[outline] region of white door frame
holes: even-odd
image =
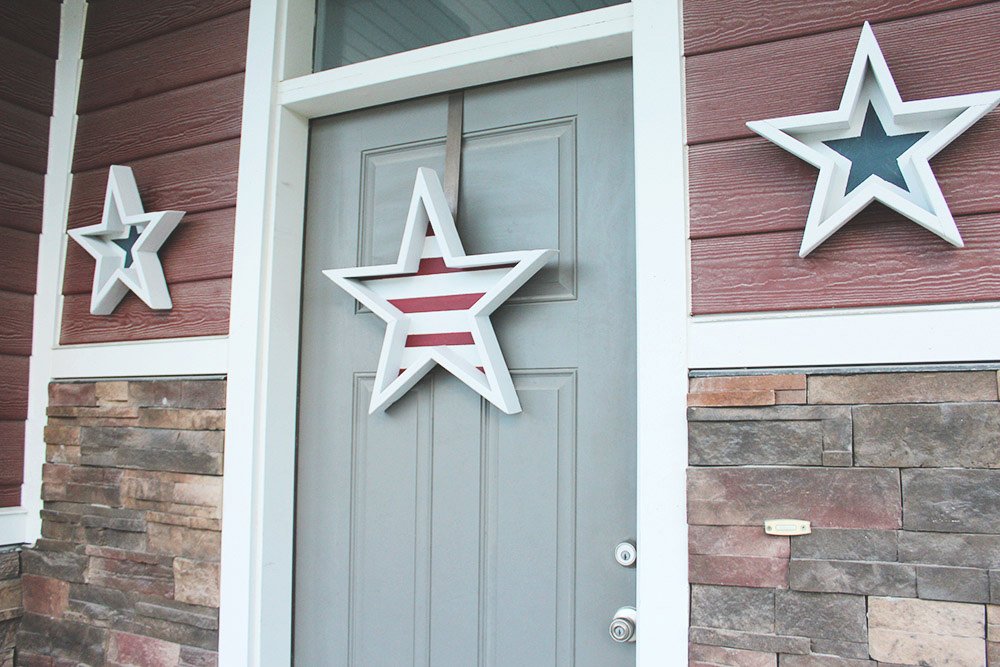
[[[309,119],[429,94],[632,56],[635,98],[638,397],[638,558],[639,666],[687,663],[687,563],[684,485],[686,426],[688,280],[680,0],[645,0],[445,43],[310,75],[314,0],[252,0],[236,219],[227,406],[220,627],[220,665],[281,665],[290,663],[294,508],[294,467],[301,260]]]

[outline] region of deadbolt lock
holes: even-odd
[[[616,546],[615,551],[615,558],[618,563],[625,567],[634,567],[636,563],[637,551],[635,544],[630,541],[623,541]]]

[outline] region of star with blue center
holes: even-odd
[[[820,169],[798,255],[805,257],[872,202],[877,200],[957,247],[965,245],[928,161],[1000,103],[1000,90],[907,102],[902,99],[870,25],[866,21],[861,34],[838,110],[748,122],[747,127]]]
[[[90,312],[101,315],[111,314],[129,290],[133,292],[152,309],[163,310],[173,306],[158,254],[159,249],[183,217],[184,211],[145,212],[131,168],[116,165],[110,168],[101,223],[68,231],[69,235],[96,260]]]

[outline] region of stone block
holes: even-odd
[[[693,468],[688,471],[688,520],[690,524],[711,525],[762,525],[764,520],[774,518],[811,520],[813,527],[897,529],[901,526],[900,489],[898,472],[889,469],[831,468],[720,468]]]
[[[169,429],[92,427],[82,429],[80,441],[81,449],[81,461],[83,465],[211,474],[217,475],[222,473],[223,432],[219,431],[188,431]]]
[[[218,561],[220,557],[221,541],[221,532],[213,531],[192,529],[181,526],[152,523],[148,523],[148,548],[150,552],[174,555],[180,557],[209,561]]]
[[[990,602],[996,604],[1000,604],[1000,570],[989,570],[990,586]]]
[[[781,636],[772,634],[746,632],[716,628],[697,627],[693,626],[689,628],[689,640],[694,643],[750,650],[768,653],[795,654],[810,654],[810,639],[802,637]]]
[[[792,560],[789,565],[789,587],[794,590],[830,593],[846,593],[858,595],[881,595],[907,597],[916,597],[916,576],[914,566],[906,564],[871,562],[814,560]]]
[[[788,558],[790,553],[789,538],[782,536],[772,536],[765,533],[763,527],[743,526],[704,526],[694,525],[688,527],[688,545],[689,553],[694,554],[732,556],[743,556],[769,558]]]
[[[865,659],[869,658],[867,641],[863,642],[852,642],[837,640],[819,639],[813,638],[811,641],[811,651],[815,654],[836,656],[846,658]]]
[[[898,557],[901,562],[909,562],[989,569],[1000,568],[1000,535],[920,532],[900,531],[898,535]]]
[[[89,558],[83,555],[70,552],[63,552],[43,551],[36,549],[28,549],[22,552],[22,564],[24,574],[30,574],[57,579],[69,582],[84,583]]]
[[[866,612],[867,608],[865,596],[859,595],[850,595],[831,593],[813,593],[788,590],[775,592],[775,630],[778,634],[804,636],[814,639],[824,639],[854,642],[867,642]]]
[[[149,618],[158,619],[207,630],[218,630],[219,625],[218,610],[197,606],[179,603],[171,600],[160,599],[153,601],[138,601],[135,605],[135,610],[139,615]]]
[[[80,428],[76,426],[72,426],[53,424],[49,424],[44,427],[44,442],[50,445],[66,445],[71,446],[79,444],[80,432]]]
[[[895,561],[897,557],[897,535],[899,531],[887,530],[840,529],[818,528],[810,534],[791,538],[791,553],[794,558],[805,559],[867,561]]]
[[[50,383],[48,387],[48,406],[92,406],[96,405],[95,383],[90,382],[80,383]]]
[[[71,664],[105,665],[106,629],[64,619],[55,619],[45,616],[28,613],[21,619],[21,629],[18,634],[18,650],[47,656],[67,661]]]
[[[820,439],[824,451],[850,451],[852,446],[851,408],[847,407],[833,406],[796,406],[786,405],[781,406],[755,408],[693,407],[688,409],[688,420],[692,423],[714,423],[721,422],[735,424],[746,423],[764,432],[774,423],[778,423],[793,426],[797,424],[804,426],[813,425],[817,432],[809,431],[809,435],[814,435]]]
[[[826,655],[781,655],[779,662],[779,667],[877,667],[877,663],[873,660],[844,658],[843,657]]]
[[[774,391],[768,390],[758,390],[756,391],[730,391],[708,392],[692,392],[687,395],[687,405],[691,407],[698,406],[763,406],[776,404],[776,396]]]
[[[777,667],[777,655],[772,653],[698,644],[690,644],[689,649],[689,662],[694,663],[699,662],[710,665],[717,665],[721,667]]]
[[[986,607],[987,619],[987,639],[990,641],[1000,642],[1000,605],[989,605]]]
[[[214,651],[196,648],[188,646],[182,646],[180,653],[180,662],[179,667],[218,667],[218,653]]]
[[[65,501],[110,506],[119,506],[122,471],[91,467],[45,464],[43,470],[42,499],[46,501]]]
[[[785,390],[805,390],[807,386],[805,374],[762,374],[758,375],[721,376],[690,378],[689,383],[689,392],[713,392],[739,390]]]
[[[822,423],[815,421],[693,421],[688,424],[689,464],[693,466],[768,465],[822,465],[823,447]]]
[[[180,659],[180,646],[176,644],[157,639],[115,631],[111,631],[109,638],[108,660],[123,667],[177,667]]]
[[[135,424],[138,414],[138,409],[134,407],[120,404],[106,404],[95,407],[84,407],[50,406],[46,409],[46,414],[51,418],[62,418],[73,421],[76,426],[130,426]]]
[[[980,533],[995,534],[1000,524],[1000,470],[907,469],[902,471],[903,504],[906,530],[967,533]]]
[[[917,596],[924,599],[977,603],[989,603],[989,578],[987,570],[944,566],[922,566],[916,567],[917,579]]]
[[[988,667],[996,667],[1000,666],[1000,642],[987,642],[987,663]]]
[[[986,667],[984,606],[958,603],[871,597],[869,601],[869,648],[871,657],[882,662],[918,665],[966,665],[974,667]]]
[[[16,643],[16,638],[17,632],[20,626],[20,617],[0,621],[0,649],[11,649],[15,647]]]
[[[84,620],[89,624],[102,627],[113,626],[121,630],[128,630],[134,614],[135,594],[111,588],[81,584],[72,584],[69,590],[67,611],[65,617]]]
[[[129,397],[127,381],[105,381],[95,383],[95,395],[99,403],[118,402],[127,402]]]
[[[788,587],[788,558],[769,558],[703,555],[691,554],[689,558],[689,579],[690,583],[782,589]]]
[[[182,602],[210,607],[219,607],[220,567],[218,563],[214,563],[183,558],[175,558],[173,564],[175,587],[175,599]]]
[[[173,573],[171,568],[162,565],[125,560],[91,557],[86,583],[112,588],[117,590],[166,597],[173,597]]]
[[[138,426],[148,428],[203,431],[208,430],[222,431],[225,427],[225,410],[203,410],[172,408],[168,409],[154,408],[139,408]]]
[[[997,375],[992,371],[967,371],[947,372],[862,373],[847,375],[813,375],[808,377],[808,390],[809,402],[814,404],[913,403],[933,403],[979,401],[995,401],[998,397]]]
[[[865,405],[854,408],[854,448],[856,466],[917,468],[924,467],[1000,468],[1000,403],[957,403],[914,405]]]
[[[691,626],[710,627],[758,633],[774,633],[774,591],[768,589],[698,585],[691,585]]]
[[[0,581],[0,618],[6,617],[8,618],[20,615],[22,606],[22,588],[20,579],[9,579]]]
[[[152,471],[125,470],[123,474],[122,485],[122,496],[124,507],[211,518],[221,518],[222,488],[222,477]]]
[[[67,608],[70,583],[56,579],[25,574],[22,579],[24,606],[26,612],[40,614],[52,617],[61,617]]]
[[[49,463],[58,464],[78,465],[80,462],[80,450],[79,446],[58,445],[46,445],[45,462]]]
[[[129,395],[131,403],[143,407],[211,409],[225,409],[226,380],[177,380],[175,381],[133,381],[129,383]]]
[[[20,549],[14,549],[0,552],[0,580],[13,578],[19,576],[20,572]]]

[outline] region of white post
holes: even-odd
[[[687,457],[686,393],[687,387],[688,263],[681,0],[633,0],[634,16],[633,44],[636,188],[638,416],[638,503],[637,664],[641,667],[687,664],[688,590],[685,473]]]

